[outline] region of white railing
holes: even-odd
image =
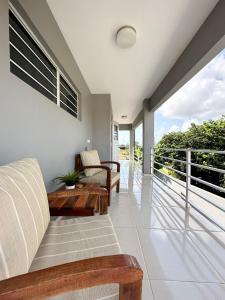
[[[137,162],[139,162],[137,163],[141,165],[143,162],[143,154],[142,153],[144,152],[138,151],[138,152],[137,156],[135,152],[134,155],[134,160]],[[141,147],[137,147],[140,149],[141,149]]]
[[[185,154],[183,159],[176,159],[171,157],[158,155],[155,154],[155,150],[156,149],[152,148],[150,157],[151,161],[151,174],[155,176],[155,172],[161,173],[164,176],[168,177],[176,182],[176,184],[181,185],[185,190],[185,195],[182,195],[186,203],[186,208],[192,207],[196,209],[196,210],[210,221],[225,231],[225,228],[223,228],[213,220],[204,214],[199,208],[195,207],[193,203],[190,203],[190,192],[195,194],[200,197],[202,196],[195,191],[192,187],[191,180],[195,181],[212,188],[222,193],[225,193],[225,188],[209,182],[198,177],[192,176],[192,167],[204,169],[211,171],[217,172],[221,174],[225,174],[225,169],[216,168],[211,166],[203,165],[192,162],[192,153],[197,153],[195,152],[214,154],[225,155],[225,151],[220,151],[204,149],[181,149],[165,148],[161,148],[161,150],[175,152],[182,152]],[[155,164],[159,166],[167,169],[181,175],[185,178],[185,181],[178,180],[173,177],[162,172],[154,166]],[[157,162],[157,158],[160,158],[167,162],[169,161],[173,162],[174,161],[185,165],[185,172],[176,169],[166,164],[161,162]],[[209,200],[204,198],[205,201],[219,209],[225,213],[225,210],[221,207]],[[165,184],[165,181],[162,182]],[[225,162],[225,156],[224,159]]]

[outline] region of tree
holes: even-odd
[[[185,132],[172,132],[163,136],[156,146],[155,153],[155,158],[158,162],[166,165],[178,170],[185,172],[186,167],[185,163],[181,163],[176,161],[172,161],[168,159],[164,159],[160,156],[186,161],[186,153],[183,151],[165,150],[165,148],[174,149],[184,149],[188,148],[195,149],[225,150],[225,116],[222,116],[219,120],[211,120],[203,122],[203,124],[199,125],[192,123],[189,129]],[[221,154],[198,152],[192,152],[192,162],[194,163],[221,169],[225,170],[225,155]],[[197,167],[192,167],[192,175],[199,178],[219,186],[225,187],[225,175],[214,171],[212,171]],[[192,180],[192,184],[200,187],[220,195],[223,196],[222,193],[205,185]],[[185,177],[175,172],[172,172],[173,175],[182,180],[185,180]],[[155,167],[160,170],[161,166],[156,164]]]

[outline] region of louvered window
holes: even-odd
[[[15,12],[10,9],[9,12],[9,33],[10,55],[10,71],[39,92],[78,119],[78,94],[67,78],[53,62],[49,56],[33,34],[32,35],[25,23],[19,18]]]

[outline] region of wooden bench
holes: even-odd
[[[0,205],[1,209],[0,230],[0,299],[38,299],[49,298],[58,294],[57,299],[72,299],[77,300],[106,298],[112,300],[118,299],[123,300],[141,300],[141,294],[143,273],[134,257],[120,253],[120,247],[110,219],[108,215],[66,219],[62,220],[50,220],[47,195],[39,165],[35,159],[25,159],[0,167]]]

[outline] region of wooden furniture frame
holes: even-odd
[[[111,190],[115,185],[116,187],[116,192],[119,193],[120,189],[120,179],[118,180],[112,185],[111,180],[111,171],[110,167],[106,166],[103,165],[106,164],[114,164],[117,166],[117,170],[116,170],[119,174],[120,170],[120,164],[119,162],[111,161],[101,161],[101,165],[85,166],[83,166],[81,159],[80,154],[76,154],[78,155],[75,155],[75,170],[79,171],[83,171],[86,169],[90,169],[94,168],[94,169],[98,168],[107,171],[106,186],[102,186],[105,187],[107,189],[108,193],[108,205],[110,205],[111,199]]]
[[[115,283],[119,283],[119,300],[141,300],[142,286],[143,273],[136,259],[132,256],[120,254],[122,255],[117,255],[97,257],[69,263],[56,266],[18,276],[6,280],[0,281],[0,300],[16,300],[21,299],[26,300],[32,300],[41,299],[67,292],[100,285]]]
[[[81,188],[77,188],[70,190],[66,190],[64,186],[60,188],[56,191],[48,194],[49,207],[51,216],[90,216],[94,215],[96,208],[102,216],[102,214],[107,214],[108,208],[108,191],[96,183],[82,183],[83,187]]]

